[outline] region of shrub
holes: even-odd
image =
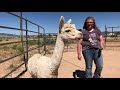
[[[0,39],[0,43],[1,42],[4,40]]]
[[[17,48],[17,44],[14,44],[12,47],[12,49],[16,50]]]
[[[10,48],[8,46],[4,46],[2,47],[4,50],[8,50]]]
[[[18,54],[22,54],[24,52],[24,48],[23,50],[22,45],[18,45],[16,49],[16,51]]]
[[[9,65],[11,66],[8,67],[8,69],[12,69],[16,68],[16,67],[13,63]]]

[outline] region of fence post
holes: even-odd
[[[106,48],[107,36],[107,28],[105,24],[105,48]]]
[[[27,66],[26,65],[28,61],[28,37],[27,24],[27,19],[26,22],[26,55],[25,66],[27,70]]]
[[[112,27],[112,38],[113,36],[113,28],[115,27]]]
[[[23,40],[23,36],[22,23],[22,12],[20,12],[20,36],[22,44],[22,49],[23,53],[22,51],[23,55],[24,61],[25,63],[25,58],[24,47]]]
[[[38,52],[40,55],[40,35],[39,32],[40,34],[39,26],[38,27]]]
[[[44,40],[44,52],[45,50],[44,56],[46,53],[46,39],[45,30],[43,30],[44,32],[43,36]]]

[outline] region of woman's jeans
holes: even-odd
[[[92,78],[92,67],[93,59],[96,67],[93,78],[100,78],[101,77],[101,73],[103,66],[103,61],[102,54],[100,49],[88,49],[86,50],[85,50],[81,53],[83,53],[83,56],[85,60],[86,68],[86,72],[85,77],[88,78]]]

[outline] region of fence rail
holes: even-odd
[[[0,64],[1,64],[8,61],[12,60],[17,57],[22,56],[24,62],[20,64],[20,65],[16,67],[6,74],[7,75],[2,76],[2,78],[6,78],[7,77],[14,72],[24,65],[25,65],[25,70],[21,71],[22,72],[18,74],[15,78],[17,78],[24,74],[27,70],[27,65],[26,67],[28,60],[28,56],[29,54],[27,53],[33,50],[38,50],[38,54],[39,52],[40,54],[44,52],[44,56],[45,55],[47,51],[46,46],[47,44],[48,46],[51,45],[54,47],[53,43],[54,44],[55,44],[57,35],[57,33],[45,33],[45,29],[41,26],[30,21],[22,17],[22,13],[20,13],[20,16],[17,15],[13,13],[9,12],[6,13],[9,14],[19,18],[20,20],[20,28],[9,27],[7,26],[1,26],[0,24],[0,28],[8,29],[11,30],[15,30],[20,31],[20,35],[16,36],[18,37],[19,36],[21,40],[17,41],[5,42],[0,43],[0,46],[15,44],[19,44],[20,43],[22,44],[22,48],[23,52],[19,54],[15,55],[11,57],[10,57],[0,60]],[[37,31],[28,30],[28,22],[38,27],[37,30]],[[28,44],[29,46],[30,41],[38,41],[37,44],[38,45],[30,49],[28,49]],[[35,35],[37,39],[32,40],[28,38],[31,36],[32,38],[32,35],[28,35],[28,32],[37,33],[37,35]],[[22,28],[22,23],[23,21],[21,20],[25,20],[25,29]],[[67,51],[68,49],[68,44],[72,44],[70,43],[74,41],[69,41],[68,43],[68,41],[65,43],[67,47]],[[26,46],[24,48],[24,44],[25,42]],[[25,35],[23,35],[23,32],[25,32]],[[42,39],[44,41],[41,41],[41,37]],[[22,39],[25,38],[25,40]],[[42,29],[42,33],[41,31]],[[43,51],[42,49],[43,47]]]
[[[0,60],[0,63],[3,63],[7,61],[11,60],[16,57],[23,55],[24,61],[23,63],[18,66],[8,73],[1,78],[5,78],[15,71],[23,65],[25,65],[25,70],[21,72],[18,76],[15,77],[17,77],[21,76],[23,73],[27,71],[27,69],[26,65],[28,61],[28,52],[33,50],[38,49],[38,53],[40,53],[44,51],[45,51],[46,46],[45,41],[45,29],[41,26],[26,19],[22,17],[22,13],[21,11],[20,16],[10,12],[7,12],[7,14],[9,14],[19,18],[20,20],[20,28],[9,27],[5,26],[0,26],[0,28],[3,28],[12,30],[16,30],[21,31],[20,36],[21,40],[19,41],[14,41],[10,42],[0,43],[1,47],[2,45],[6,45],[16,43],[22,43],[22,47],[23,51],[22,53],[8,58],[3,60]],[[28,45],[29,41],[34,41],[36,40],[28,40],[29,36],[28,38],[28,32],[37,33],[37,40],[36,41],[38,41],[38,46],[28,50]],[[28,30],[28,23],[27,25],[28,22],[38,27],[38,31],[37,32],[30,30]],[[43,39],[43,45],[40,45],[40,35],[42,35]],[[26,29],[23,29],[22,27],[22,23],[23,21],[21,20],[25,20],[25,25]],[[24,34],[23,36],[23,31],[27,32],[25,34],[25,36],[26,40],[23,40]],[[25,46],[26,50],[26,52],[24,49],[23,43],[26,43],[26,48]],[[43,51],[40,52],[40,48],[43,47],[44,47]],[[43,31],[43,33],[40,33],[40,27]]]
[[[119,42],[120,41],[119,37],[120,33],[119,29],[120,31],[120,26],[115,26],[117,27],[113,26],[109,27],[111,26],[106,26],[105,24],[104,38],[105,36],[105,48],[110,46],[107,45],[108,42]],[[112,46],[115,47],[116,47],[116,45]],[[116,28],[117,30],[118,31],[115,30]],[[119,45],[119,47],[120,47],[120,46]]]

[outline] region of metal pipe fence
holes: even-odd
[[[110,48],[113,47],[120,47],[120,45],[117,44],[120,42],[120,26],[112,27],[114,26],[110,27],[109,27],[105,25],[105,30],[103,34],[105,39],[105,48],[110,47]],[[113,45],[113,43],[114,43],[114,44]]]
[[[18,78],[19,77],[27,71],[27,65],[26,67],[28,60],[28,52],[33,50],[38,49],[38,53],[40,53],[44,51],[45,51],[46,47],[45,40],[45,29],[41,26],[26,19],[22,17],[22,12],[20,12],[20,16],[10,12],[7,12],[7,14],[9,14],[19,18],[20,20],[20,28],[17,28],[5,26],[0,26],[0,28],[2,28],[12,30],[16,30],[20,31],[20,35],[19,35],[21,39],[20,41],[14,41],[10,42],[0,43],[0,46],[12,44],[18,43],[16,44],[22,43],[22,48],[23,52],[14,56],[7,58],[3,60],[0,60],[0,64],[8,61],[11,60],[16,57],[23,55],[24,62],[22,63],[18,66],[2,77],[3,78],[5,78],[15,71],[23,65],[25,65],[25,70],[23,70],[20,74],[16,76]],[[28,40],[29,38],[28,36],[28,32],[36,33],[37,33],[37,39],[38,40]],[[28,46],[30,41],[38,41],[37,45],[38,46],[33,48],[28,50]],[[38,27],[38,28],[37,32],[36,31],[28,30],[28,23],[30,23]],[[26,29],[21,28],[23,27],[22,24],[23,21],[21,20],[25,20],[25,27]],[[41,46],[40,38],[42,37],[43,39],[43,43]],[[45,47],[44,48],[41,52],[40,50],[41,47]],[[24,42],[26,45],[25,50],[24,47]],[[41,33],[40,29],[41,31],[42,29],[43,33]],[[23,32],[25,32],[25,35],[23,35]],[[26,40],[23,40],[24,36]]]
[[[25,69],[16,76],[15,78],[17,78],[24,74],[27,70],[27,64],[29,56],[29,52],[34,50],[38,50],[37,52],[41,54],[42,53],[44,52],[44,56],[45,55],[47,51],[46,47],[47,48],[46,46],[52,45],[53,50],[54,48],[54,46],[56,42],[57,34],[58,33],[45,33],[45,29],[41,26],[26,19],[22,17],[22,12],[20,12],[20,16],[10,12],[7,12],[7,14],[9,14],[13,16],[18,17],[19,20],[20,18],[20,28],[17,28],[5,26],[0,25],[0,29],[3,29],[1,28],[5,29],[17,31],[20,31],[20,35],[18,35],[20,38],[20,40],[18,41],[4,42],[0,43],[0,46],[8,45],[17,44],[22,44],[22,53],[20,53],[16,55],[3,59],[1,60],[0,58],[0,64],[4,63],[8,61],[10,61],[17,57],[22,56],[23,60],[23,63],[20,64],[5,75],[3,76],[2,77],[2,78],[6,78],[11,74],[17,70],[24,65],[25,65]],[[32,23],[30,24],[37,26],[37,31],[34,31],[30,29],[27,28],[29,27],[28,23]],[[66,44],[66,48],[64,49],[67,49],[68,52],[68,50],[69,45],[68,44],[74,43],[74,44],[78,43],[75,41],[68,41],[64,44]],[[34,47],[30,49],[29,48],[30,43],[35,44],[35,41],[37,41],[37,46]],[[29,33],[34,33],[37,39],[31,40],[30,37],[34,37],[34,34],[33,36],[28,34]],[[25,20],[25,29],[23,29],[23,20]],[[25,32],[25,35],[23,35],[23,32]],[[42,38],[42,42],[41,40]]]

